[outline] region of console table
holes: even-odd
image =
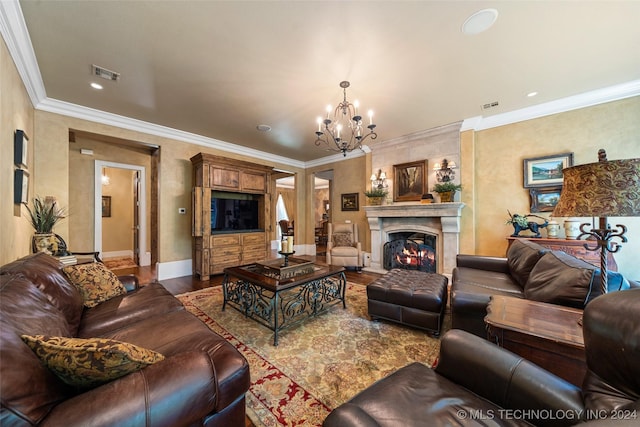
[[[591,248],[596,244],[588,240],[584,240],[551,238],[515,237],[508,237],[508,247],[510,247],[513,241],[517,239],[526,239],[539,244],[552,250],[558,250],[583,260],[600,268],[600,250],[592,251],[587,250],[583,245],[588,242]],[[612,253],[608,251],[607,258],[607,268],[611,271],[617,271],[617,265],[614,257]]]
[[[586,364],[581,320],[583,311],[578,309],[512,297],[494,295],[489,302],[485,319],[488,331],[488,339],[502,347],[517,354],[577,386],[581,387],[586,371]]]

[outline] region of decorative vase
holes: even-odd
[[[382,205],[384,198],[383,196],[378,196],[374,197],[368,197],[368,199],[369,205],[376,206]]]
[[[35,252],[43,252],[50,255],[54,255],[57,251],[57,241],[54,233],[37,233],[32,236],[33,243],[33,247]]]
[[[442,203],[449,202],[453,202],[455,192],[451,191],[447,192],[443,192],[439,193],[440,197],[440,202]]]
[[[548,222],[547,229],[547,237],[550,238],[558,238],[558,235],[560,230],[560,226],[558,222],[553,220]]]
[[[580,230],[580,221],[576,220],[565,220],[564,223],[565,234],[565,238],[569,240],[576,240],[581,233]]]

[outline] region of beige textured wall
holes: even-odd
[[[158,262],[168,262],[190,259],[192,250],[191,225],[191,203],[192,169],[190,158],[200,152],[209,153],[271,166],[299,174],[302,178],[306,178],[304,170],[283,164],[267,162],[263,159],[258,159],[171,139],[87,121],[42,111],[36,111],[37,132],[43,144],[39,155],[41,159],[51,158],[56,161],[43,163],[43,167],[47,167],[43,173],[44,177],[42,182],[38,181],[35,185],[44,190],[43,195],[53,194],[65,205],[69,206],[69,163],[68,130],[73,129],[160,146],[159,183],[159,217],[149,219],[157,222],[159,231],[158,243],[159,247]],[[295,226],[305,230],[307,225],[305,206],[300,206],[300,197],[304,201],[304,186],[298,189],[298,212]],[[187,208],[187,215],[180,215],[177,210],[182,207]],[[65,237],[69,235],[69,227],[58,232]],[[117,158],[118,163],[128,163],[127,158]],[[313,231],[307,239],[313,239]]]
[[[38,170],[34,162],[34,145],[37,141],[34,134],[34,110],[24,86],[5,44],[4,39],[0,38],[0,201],[0,265],[5,264],[29,253],[33,230],[26,218],[27,213],[25,207],[13,204],[14,196],[13,189],[15,168],[13,159],[14,149],[14,133],[16,129],[24,130],[29,138],[28,149],[28,170],[30,174],[29,195],[30,200],[34,194],[34,181],[37,176]]]
[[[331,217],[331,221],[335,223],[344,222],[348,220],[358,225],[359,238],[364,251],[370,251],[370,238],[368,224],[363,207],[366,203],[364,193],[368,181],[366,173],[366,157],[363,156],[342,161],[326,164],[321,166],[307,169],[307,172],[310,178],[307,194],[313,194],[313,182],[312,178],[314,173],[329,170],[333,170],[332,193],[330,203]],[[342,211],[341,206],[341,194],[358,193],[359,199],[359,211]],[[310,208],[308,222],[313,225],[315,219],[315,211]],[[310,226],[308,232],[312,239],[314,238],[314,228]],[[308,242],[313,244],[313,239]]]
[[[119,163],[144,167],[146,172],[147,206],[150,206],[150,188],[151,158],[147,152],[94,140],[87,137],[76,137],[76,142],[68,144],[69,170],[69,209],[70,213],[68,237],[67,242],[70,248],[77,251],[92,251],[94,247],[94,205],[95,189],[94,184],[95,164],[96,160]],[[117,224],[115,220],[103,222],[103,251],[112,251],[117,249],[109,249],[115,243],[105,241],[104,238],[110,239],[111,234],[109,225]],[[147,251],[150,247],[150,230],[151,218],[147,215]],[[93,155],[84,155],[80,153],[80,149],[88,149],[93,151]],[[111,186],[103,186],[103,195],[109,195]],[[130,195],[132,191],[130,182],[126,188]],[[131,176],[132,172],[130,170],[126,173]],[[117,230],[115,234],[121,234]]]
[[[523,188],[523,159],[567,152],[574,152],[574,165],[597,162],[597,152],[601,147],[605,149],[610,160],[640,157],[640,96],[626,99],[477,132],[475,136],[474,179],[475,185],[475,253],[487,255],[504,256],[507,246],[506,237],[514,231],[510,225],[505,225],[508,209],[513,213],[528,213],[530,208],[530,198],[527,190]],[[622,245],[622,249],[615,256],[620,272],[633,279],[640,279],[640,266],[637,262],[637,257],[640,252],[640,218],[611,218],[610,223],[627,225],[629,242]],[[472,144],[465,140],[465,151]]]

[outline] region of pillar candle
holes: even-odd
[[[291,253],[293,252],[293,236],[288,236],[287,239],[287,245],[286,252]]]

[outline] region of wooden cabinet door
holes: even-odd
[[[219,188],[231,190],[240,190],[240,171],[236,169],[230,169],[215,167],[212,166],[210,169],[210,186],[213,188]]]
[[[211,215],[210,207],[211,203],[211,193],[210,189],[201,187],[194,187],[192,190],[192,236],[208,236],[211,232],[211,223],[210,225]]]
[[[266,176],[264,173],[260,173],[242,172],[240,176],[241,178],[241,188],[243,191],[261,193],[266,193]]]

